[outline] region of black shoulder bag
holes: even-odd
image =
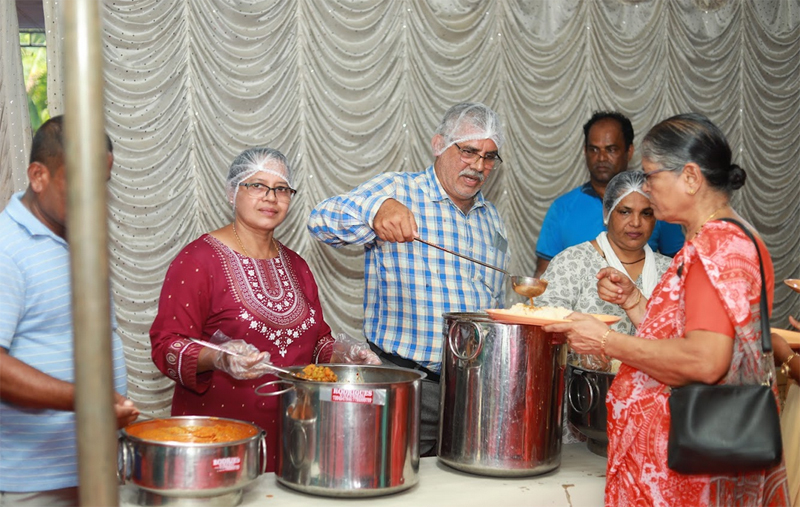
[[[771,387],[772,375],[768,369],[764,383],[757,385],[716,385],[694,384],[672,389],[669,401],[671,416],[668,445],[668,465],[670,469],[683,474],[725,474],[763,470],[779,464],[782,458],[782,443],[778,407]],[[760,308],[761,312],[761,338],[762,350],[765,355],[772,353],[764,268],[759,247],[753,235],[738,221],[731,219],[721,219],[736,224],[754,242],[759,258],[762,283]]]

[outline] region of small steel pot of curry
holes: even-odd
[[[151,505],[184,504],[192,498],[219,505],[236,505],[241,501],[242,489],[262,474],[266,461],[265,433],[254,424],[232,419],[198,416],[184,416],[142,421],[132,424],[120,431],[118,470],[121,483],[130,482],[138,488],[138,505]]]

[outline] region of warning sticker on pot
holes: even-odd
[[[219,458],[213,459],[212,465],[214,470],[218,472],[224,472],[237,471],[241,469],[241,457],[226,457],[224,458]]]
[[[324,401],[352,403],[381,405],[385,404],[386,393],[385,389],[370,390],[360,389],[332,388],[322,388],[320,391],[320,400]]]

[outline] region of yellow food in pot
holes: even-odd
[[[338,377],[328,366],[320,366],[313,364],[308,364],[298,375],[308,380],[323,382],[338,382]]]

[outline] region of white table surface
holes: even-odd
[[[339,499],[308,495],[278,484],[273,473],[262,475],[244,491],[241,505],[265,507],[310,506],[341,506],[347,503],[384,507],[409,506],[506,507],[526,506],[531,507],[590,507],[603,505],[605,481],[606,459],[589,452],[585,444],[572,444],[563,446],[560,468],[546,474],[524,478],[498,478],[481,476],[464,473],[446,466],[433,457],[420,459],[419,483],[404,492],[379,497]],[[129,485],[121,488],[121,506],[134,506],[136,499],[133,489]]]

